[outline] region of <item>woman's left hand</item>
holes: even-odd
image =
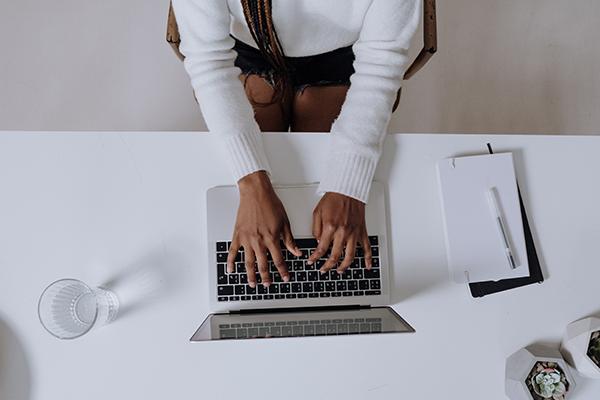
[[[331,254],[320,270],[322,274],[335,267],[344,252],[346,256],[337,268],[337,272],[343,272],[353,263],[357,245],[360,244],[364,250],[364,257],[367,270],[372,267],[372,254],[366,227],[365,216],[365,204],[358,200],[338,193],[328,192],[322,198],[314,210],[313,215],[313,234],[319,242],[317,249],[309,257],[309,264],[314,263],[326,254],[330,247],[332,247]]]

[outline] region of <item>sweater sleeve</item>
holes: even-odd
[[[208,128],[211,132],[216,133],[229,153],[232,169],[236,180],[256,171],[264,170],[270,173],[270,169],[263,145],[259,127],[255,120],[252,107],[246,96],[243,86],[239,79],[241,71],[233,65],[237,54],[233,51],[234,41],[230,36],[230,13],[227,0],[172,0],[179,28],[181,39],[180,50],[185,57],[184,66],[190,77],[191,82]]]
[[[359,39],[353,47],[355,58],[354,66],[355,72],[351,78],[351,85],[339,117],[334,123],[331,130],[329,157],[325,164],[325,173],[318,188],[320,193],[337,192],[367,203],[371,184],[391,116],[393,105],[402,82],[402,78],[406,67],[410,42],[420,22],[422,5],[421,0],[373,0],[364,20]]]

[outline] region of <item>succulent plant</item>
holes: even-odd
[[[561,372],[554,368],[545,368],[540,371],[533,377],[531,382],[535,392],[544,399],[564,400],[567,389],[565,376]]]
[[[600,368],[600,330],[592,333],[590,340],[587,354],[592,361]]]

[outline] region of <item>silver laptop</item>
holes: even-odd
[[[320,199],[315,185],[275,187],[276,192],[285,206],[296,242],[303,253],[303,257],[296,257],[283,247],[282,252],[290,273],[290,282],[283,282],[272,262],[268,262],[273,283],[267,288],[258,282],[255,289],[248,286],[242,251],[238,254],[234,273],[226,273],[226,261],[236,216],[239,198],[237,186],[226,186],[211,188],[207,194],[207,228],[210,307],[214,314],[209,315],[192,337],[191,341],[367,334],[415,332],[413,328],[389,307],[390,300],[388,248],[387,235],[388,231],[384,187],[381,183],[374,181],[366,211],[366,218],[373,257],[373,269],[366,270],[363,250],[359,247],[353,265],[340,275],[334,270],[320,275],[319,268],[324,259],[312,266],[306,263],[308,255],[316,248],[317,242],[312,236],[312,211]]]

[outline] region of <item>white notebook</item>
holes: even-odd
[[[452,158],[441,160],[438,164],[438,172],[446,242],[448,265],[451,276],[456,283],[490,281],[528,276],[529,272],[521,212],[512,153],[501,153],[499,154]],[[502,218],[516,267],[512,268],[508,259],[497,219],[488,199],[490,189],[494,191],[499,212]]]

